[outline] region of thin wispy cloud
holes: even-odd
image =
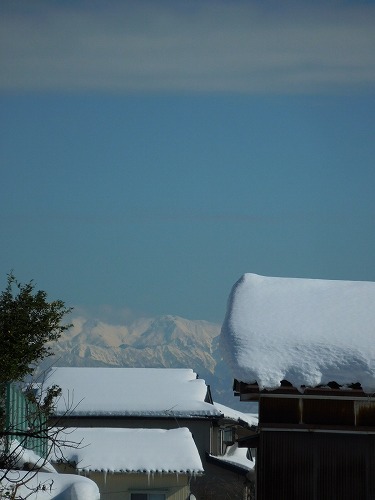
[[[293,93],[354,90],[371,88],[375,82],[375,37],[374,33],[375,7],[372,3],[327,1],[271,2],[231,2],[227,1],[209,2],[144,2],[116,1],[100,2],[22,2],[3,1],[0,22],[2,55],[0,89],[9,91],[48,91],[159,92],[204,92],[211,91],[256,93],[260,92]]]

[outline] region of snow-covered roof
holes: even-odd
[[[37,474],[26,471],[7,471],[0,470],[0,477],[6,471],[6,479],[1,480],[1,486],[5,488],[10,487],[16,483],[29,479],[25,485],[17,487],[17,498],[26,498],[29,500],[51,500],[55,499],[62,500],[75,500],[79,499],[92,500],[100,500],[100,494],[99,489],[95,482],[88,478],[71,474],[65,474],[38,472]]]
[[[239,448],[237,442],[232,445],[227,447],[224,455],[218,456],[211,456],[216,460],[239,467],[248,471],[253,470],[255,466],[255,461],[251,456],[251,460],[249,457],[249,452],[247,447]]]
[[[241,381],[249,383],[257,382],[261,388],[273,388],[279,386],[281,380],[287,380],[297,387],[302,385],[315,386],[333,381],[343,385],[359,382],[367,393],[375,391],[375,283],[291,278],[279,278],[265,277],[253,274],[245,274],[234,286],[229,298],[227,314],[222,327],[221,343],[225,358],[232,367],[234,377]]]
[[[41,457],[32,450],[24,448],[18,440],[14,439],[10,442],[9,451],[9,455],[11,455],[13,464],[15,468],[23,468],[27,463],[31,466],[36,469],[40,469],[45,472],[57,472],[54,468],[45,458]]]
[[[79,470],[88,471],[120,472],[135,473],[185,473],[196,474],[203,473],[202,463],[191,433],[188,428],[179,428],[167,430],[163,429],[121,428],[77,428],[68,430],[67,437],[70,442],[83,443],[78,449],[63,446],[61,450],[65,459],[75,462]],[[54,456],[51,460],[58,460],[60,456]]]
[[[208,387],[203,379],[198,379],[196,374],[190,369],[144,368],[84,368],[58,367],[51,370],[46,382],[48,386],[56,384],[62,388],[62,396],[57,403],[56,414],[60,415],[66,413],[69,409],[69,415],[107,415],[167,417],[194,417],[219,416],[220,414],[211,403],[205,402],[208,392]]]
[[[216,408],[220,411],[223,417],[233,420],[237,422],[242,421],[246,423],[251,427],[258,426],[258,414],[243,413],[239,411],[233,409],[221,404],[215,402],[214,404]]]

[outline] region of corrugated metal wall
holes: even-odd
[[[6,430],[16,433],[13,435],[9,436],[9,440],[16,439],[21,443],[24,448],[34,450],[39,456],[46,457],[48,446],[47,439],[42,439],[35,437],[27,437],[17,436],[16,432],[24,432],[31,428],[35,428],[38,432],[46,426],[45,418],[39,412],[35,405],[27,401],[22,391],[15,384],[7,384],[6,391],[6,402],[5,406],[6,422]]]
[[[258,449],[257,476],[257,500],[375,500],[375,435],[332,433],[280,431],[261,431],[260,436],[260,445]]]

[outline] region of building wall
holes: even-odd
[[[74,427],[87,427],[142,428],[171,429],[179,427],[187,427],[191,432],[200,455],[205,474],[192,479],[191,484],[191,490],[195,495],[198,500],[211,500],[215,499],[242,500],[246,497],[245,477],[207,462],[205,453],[217,455],[219,450],[218,448],[219,429],[215,420],[208,419],[158,418],[86,417],[69,417],[59,422],[59,425]]]
[[[190,486],[191,476],[184,474],[144,474],[120,473],[90,472],[85,475],[95,482],[98,486],[103,500],[131,500],[131,492],[154,492],[165,493],[167,500],[187,500],[190,493]],[[72,469],[61,465],[57,467],[61,473],[72,473]]]
[[[258,451],[257,474],[257,500],[278,500],[282,499],[295,500],[373,500],[375,496],[375,435],[355,433],[303,432],[288,430],[278,431],[261,431]]]
[[[186,500],[190,494],[189,479],[186,475],[175,475],[157,474],[148,476],[144,474],[109,474],[105,477],[103,473],[93,473],[88,476],[98,484],[102,498],[107,500],[130,500],[131,496],[131,492],[140,491],[150,491],[165,493],[168,500]]]
[[[375,427],[375,399],[367,396],[355,398],[346,397],[343,390],[339,397],[327,397],[327,391],[321,391],[321,395],[303,395],[286,397],[277,395],[265,396],[261,396],[259,407],[259,425],[276,424],[306,425],[307,426],[315,425],[322,426],[345,426],[362,430]]]
[[[8,431],[15,431],[15,436],[10,435],[7,440],[17,439],[22,445],[25,448],[33,450],[41,457],[47,457],[48,445],[47,440],[40,437],[35,437],[29,436],[25,437],[21,437],[16,434],[18,432],[28,432],[32,427],[39,436],[43,436],[43,430],[46,429],[46,419],[37,406],[26,399],[25,395],[19,387],[12,383],[8,383],[3,389],[5,397],[5,429]]]
[[[210,463],[206,463],[205,468],[205,475],[202,477],[196,477],[191,483],[191,490],[198,500],[254,500],[254,489],[252,484],[244,476],[217,466]]]

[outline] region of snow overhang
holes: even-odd
[[[358,382],[366,393],[375,392],[375,347],[374,336],[375,314],[375,283],[291,278],[272,278],[246,273],[233,287],[228,303],[227,314],[223,324],[220,338],[224,356],[231,367],[237,380],[250,385],[258,386],[259,390],[279,388],[281,381],[288,381],[294,388],[323,386],[333,381],[339,385],[347,387]]]
[[[118,428],[76,428],[66,430],[69,442],[82,443],[78,448],[62,447],[61,453],[66,460],[75,465],[78,470],[87,472],[96,471],[115,473],[138,473],[187,474],[194,475],[203,473],[204,471],[200,457],[191,433],[187,428],[180,428],[167,430],[161,429]],[[62,458],[56,454],[51,460],[57,462]]]

